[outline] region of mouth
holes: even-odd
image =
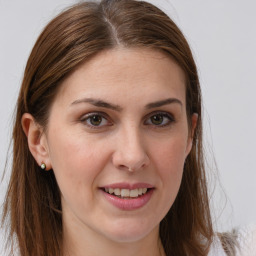
[[[126,199],[134,199],[139,198],[146,194],[151,190],[154,188],[138,188],[134,189],[118,188],[102,188],[103,191],[111,195],[115,196],[119,198]]]
[[[113,184],[110,184],[100,188],[104,196],[104,197],[109,203],[122,210],[128,211],[135,210],[141,208],[143,208],[150,200],[155,190],[154,186],[147,183],[136,183],[132,184],[126,183],[117,183]]]

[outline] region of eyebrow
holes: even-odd
[[[105,108],[111,109],[119,112],[123,111],[121,106],[110,103],[104,101],[99,99],[88,98],[84,98],[75,101],[71,103],[71,107],[72,105],[76,105],[82,103],[89,103],[95,106]],[[168,98],[166,99],[150,103],[145,106],[146,110],[147,109],[155,108],[170,104],[176,103],[181,105],[182,107],[182,102],[176,98]]]
[[[175,103],[177,103],[181,105],[182,107],[182,102],[176,98],[168,98],[163,100],[162,100],[147,104],[146,107],[148,109],[155,108],[170,104]]]
[[[75,105],[81,103],[89,103],[95,106],[105,108],[111,109],[119,112],[123,109],[118,105],[116,105],[109,103],[106,102],[101,100],[90,98],[82,98],[84,99],[77,100],[71,103],[71,105]]]

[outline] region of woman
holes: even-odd
[[[10,214],[10,237],[17,240],[20,255],[110,255],[208,255],[215,252],[213,240],[218,242],[214,235],[209,208],[202,149],[201,95],[196,67],[189,47],[182,33],[168,16],[149,3],[130,0],[104,0],[99,3],[87,2],[76,5],[62,13],[48,24],[36,43],[28,60],[18,100],[15,126],[13,132],[13,165],[11,178],[5,204],[5,218]],[[223,236],[223,245],[229,252],[228,244]]]

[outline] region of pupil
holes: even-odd
[[[163,117],[160,115],[156,115],[151,118],[152,123],[158,125],[162,123],[163,121]]]
[[[98,124],[99,126],[102,121],[102,117],[97,115],[91,117],[91,122],[92,124],[97,126]]]

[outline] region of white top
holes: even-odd
[[[247,227],[240,230],[239,233],[238,241],[240,246],[240,251],[238,251],[237,256],[256,256],[256,224],[252,224],[254,225],[247,226]]]
[[[222,244],[221,246],[221,242],[217,236],[214,239],[214,240],[211,246],[210,251],[208,255],[209,256],[227,256],[223,249]]]
[[[251,225],[239,230],[238,233],[238,243],[240,247],[236,251],[236,256],[256,256],[256,225]],[[223,249],[220,241],[218,237],[216,236],[211,246],[210,252],[209,252],[208,256],[227,256]]]

